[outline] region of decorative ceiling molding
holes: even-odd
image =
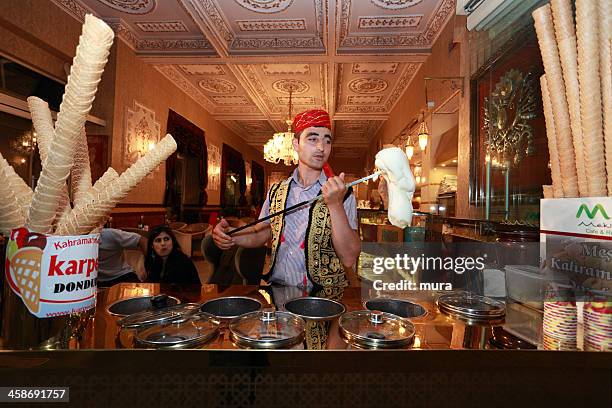
[[[118,37],[133,49],[142,61],[153,66],[180,89],[217,119],[258,148],[273,132],[286,130],[284,119],[287,113],[289,83],[297,86],[293,94],[294,114],[303,109],[319,107],[327,110],[332,116],[336,146],[365,152],[373,137],[401,98],[417,70],[426,59],[436,38],[454,10],[454,0],[379,0],[379,4],[366,0],[304,0],[294,1],[270,0],[197,0],[155,0],[156,7],[145,17],[107,7],[97,0],[51,0],[80,21],[88,11],[99,16],[112,26]],[[124,6],[137,5],[140,0],[108,0]],[[264,11],[287,5],[284,10],[270,13],[249,10],[245,4]]]
[[[416,5],[422,2],[424,0],[371,0],[371,2],[377,6],[389,10],[393,10],[402,9]]]
[[[281,49],[285,50],[296,49],[318,49],[319,52],[325,52],[324,37],[323,26],[324,28],[324,19],[327,14],[324,17],[323,0],[314,0],[315,5],[316,25],[316,35],[305,37],[285,37],[281,38],[259,37],[241,37],[235,36],[231,42],[230,49],[234,51],[258,50],[265,49]],[[325,8],[328,6],[325,3]]]
[[[186,74],[191,75],[225,75],[226,73],[222,65],[214,64],[209,64],[205,65],[178,65]]]
[[[371,35],[355,34],[351,34],[349,24],[352,18],[351,13],[351,6],[352,0],[338,0],[342,2],[340,21],[341,21],[339,39],[340,47],[360,49],[366,48],[377,49],[397,49],[398,47],[431,48],[441,29],[449,17],[455,13],[455,0],[441,0],[437,8],[428,22],[425,31],[413,33],[390,33]],[[399,3],[399,0],[380,0],[387,2],[389,6],[393,3]]]
[[[263,103],[268,114],[274,110],[274,103],[269,96],[265,88],[258,77],[256,73],[253,65],[239,65],[238,69],[243,73],[247,80],[249,85],[252,87],[257,96]]]
[[[312,97],[307,96],[305,97],[292,97],[292,102],[294,106],[300,106],[315,105],[315,99]],[[277,97],[277,99],[280,104],[287,105],[289,102],[289,97],[285,97],[281,96],[282,97]]]
[[[141,31],[146,32],[188,32],[187,28],[182,21],[144,21],[140,22],[135,22],[135,24]]]
[[[218,94],[227,94],[236,92],[237,88],[235,84],[227,80],[223,79],[212,79],[206,78],[198,81],[198,86],[205,91],[209,93]]]
[[[250,103],[248,99],[243,96],[211,96],[210,98],[214,102],[219,105],[249,105]]]
[[[247,32],[258,31],[291,31],[306,30],[306,21],[303,19],[277,19],[275,20],[237,20],[236,23],[241,31]]]
[[[210,100],[197,88],[190,82],[182,76],[178,69],[173,66],[168,65],[166,66],[156,66],[155,68],[163,75],[188,95],[201,106],[210,113],[214,112],[214,106]]]
[[[348,83],[348,88],[353,92],[359,94],[367,94],[378,93],[384,91],[388,86],[388,82],[383,79],[379,78],[356,78]]]
[[[119,11],[124,13],[133,14],[139,14],[139,15],[151,13],[155,9],[157,5],[155,0],[98,0],[98,2],[103,4],[111,8]]]
[[[399,63],[353,63],[352,66],[352,74],[395,74]]]
[[[77,19],[78,21],[83,22],[86,14],[88,13],[96,15],[91,8],[88,7],[76,0],[51,0],[54,4],[68,12],[71,16]]]
[[[288,75],[310,75],[311,72],[309,64],[262,64],[262,71],[265,75],[269,76]]]
[[[387,100],[385,107],[389,113],[390,113],[412,80],[414,76],[417,71],[421,66],[421,64],[406,64],[403,74],[395,88],[392,92]]]
[[[363,104],[367,105],[378,104],[381,102],[382,97],[380,96],[358,96],[350,95],[352,96],[348,96],[348,104]]]
[[[211,49],[210,44],[206,39],[139,39],[136,43],[136,48],[138,52],[151,51],[180,51],[189,50],[193,51],[200,50],[205,51],[205,53],[210,53]]]
[[[293,0],[233,0],[238,4],[248,10],[259,13],[277,13],[286,10],[293,2]]]
[[[358,27],[361,29],[372,29],[407,28],[417,27],[420,23],[424,15],[420,14],[418,15],[388,16],[378,16],[360,17],[358,21]]]
[[[305,82],[300,80],[292,79],[283,79],[272,82],[272,88],[276,91],[280,93],[289,94],[290,90],[295,95],[302,94],[310,90],[310,86]]]

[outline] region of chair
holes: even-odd
[[[267,249],[266,247],[256,248],[247,248],[239,247],[235,253],[234,260],[235,270],[242,279],[242,283],[245,285],[259,285],[263,274],[263,270],[265,263]]]
[[[212,267],[213,271],[215,270],[219,262],[221,255],[223,251],[216,246],[212,238],[212,233],[207,233],[204,237],[201,243],[201,249],[202,255],[205,261]]]
[[[231,284],[243,284],[243,279],[235,270],[234,256],[238,249],[238,247],[234,247],[229,250],[225,251],[222,250],[217,247],[212,238],[212,234],[208,233],[204,238],[201,245],[202,254],[206,262],[212,267],[213,271],[212,275],[207,283],[214,284],[228,285]]]
[[[177,231],[181,230],[187,226],[188,225],[184,222],[171,222],[168,224],[171,230]]]
[[[144,254],[138,249],[124,249],[123,252],[124,257],[124,261],[133,268],[136,274],[141,281],[145,280],[147,274],[145,270],[144,263]]]
[[[192,254],[192,238],[191,234],[187,234],[180,231],[174,230],[173,232],[182,251],[184,253],[189,257],[191,258]]]

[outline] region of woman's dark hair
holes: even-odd
[[[172,230],[169,226],[164,224],[155,227],[150,230],[147,244],[147,248],[145,258],[145,270],[150,271],[154,264],[156,260],[160,260],[160,258],[155,252],[153,245],[154,240],[162,233],[164,232],[170,236],[173,245],[172,250],[169,256],[173,255],[181,250],[180,246]]]

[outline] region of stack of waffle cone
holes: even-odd
[[[606,196],[612,193],[612,62],[611,24],[612,2],[605,0],[576,0],[576,20],[574,25],[571,0],[551,0],[550,4],[539,8],[532,13],[534,20],[546,76],[542,83],[542,92],[551,161],[553,196],[558,197]],[[556,170],[555,157],[558,157],[563,196],[559,196],[559,189],[555,188]],[[550,103],[547,109],[547,97]]]
[[[545,115],[546,129],[548,136],[548,143],[550,155],[552,182],[552,197],[563,197],[562,178],[559,160],[554,122],[554,118],[546,76],[544,74],[540,80],[541,84],[543,107]]]
[[[536,31],[544,65],[554,118],[556,141],[560,160],[561,180],[565,197],[575,197],[579,196],[575,156],[571,130],[568,105],[565,97],[566,93],[562,73],[561,63],[555,38],[550,4],[533,11]]]
[[[85,234],[100,228],[118,202],[150,172],[176,150],[176,142],[169,134],[152,150],[120,176],[111,168],[92,186],[87,140],[84,130],[86,118],[91,108],[112,43],[114,34],[104,22],[90,15],[86,15],[82,33],[55,124],[47,103],[36,97],[28,97],[28,103],[34,127],[38,136],[38,145],[43,168],[34,193],[0,154],[0,177],[5,181],[0,187],[0,194],[4,199],[0,204],[0,231],[5,231],[24,226],[34,232],[49,234]],[[75,208],[70,203],[66,180],[70,175]]]
[[[162,162],[176,150],[176,143],[170,134],[165,136],[154,148],[141,158],[123,173],[113,182],[106,185],[95,197],[92,202],[81,206],[75,207],[66,221],[58,226],[58,233],[62,235],[77,234],[82,234],[89,231],[98,226],[101,221],[107,216],[115,205],[128,194],[130,190],[136,186],[146,175],[152,171]]]
[[[91,15],[87,15],[85,21],[77,50],[68,80],[55,127],[54,135],[32,201],[26,222],[26,226],[33,231],[43,233],[50,233],[64,185],[72,167],[75,153],[86,118],[91,108],[100,79],[107,59],[114,35],[110,27]]]
[[[25,215],[31,203],[33,192],[19,175],[17,175],[11,165],[0,155],[0,167],[4,169],[5,178],[5,182],[14,194],[20,208]]]
[[[588,159],[585,163],[590,196],[607,196],[605,156],[602,128],[601,93],[601,83],[599,73],[599,51],[598,44],[599,38],[598,29],[597,2],[590,0],[577,0],[576,5],[576,25],[579,65],[580,101],[580,112],[583,131],[584,153]]]
[[[608,193],[612,195],[612,3],[608,0],[599,0],[599,22],[600,36],[599,43],[600,63],[601,93],[603,105],[603,118],[606,168],[608,176],[607,186]]]
[[[54,126],[51,112],[47,103],[38,97],[31,96],[27,98],[27,101],[31,115],[33,125],[37,133],[37,140],[41,161],[44,165],[50,147],[54,132]]]
[[[71,181],[73,196],[73,200],[76,207],[82,204],[86,195],[92,187],[92,183],[89,158],[86,135],[84,129],[81,132],[80,140],[76,149],[74,164],[71,170]]]
[[[54,126],[50,110],[48,104],[39,98],[35,97],[28,97],[27,100],[31,115],[33,124],[38,136],[38,144],[40,157],[44,167],[53,138],[54,132]],[[67,185],[64,182],[62,189],[56,211],[57,214],[63,215],[70,207]]]
[[[580,114],[580,97],[578,77],[578,59],[576,45],[576,38],[573,21],[572,8],[569,0],[550,0],[554,24],[555,36],[558,48],[562,69],[569,112],[573,145],[575,152],[575,160],[578,182],[579,196],[589,196],[584,156],[584,152],[581,121]]]
[[[84,198],[84,203],[91,203],[95,200],[96,196],[104,190],[106,186],[113,182],[119,178],[119,175],[111,166],[96,182],[87,193]]]
[[[23,225],[25,220],[24,213],[21,208],[13,191],[8,183],[2,182],[0,184],[0,196],[2,199],[0,202],[0,233],[7,234],[15,226]],[[6,180],[6,166],[0,164],[0,180]]]

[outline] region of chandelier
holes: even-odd
[[[293,87],[289,86],[289,98],[288,109],[289,115],[286,123],[288,127],[286,132],[279,132],[274,134],[264,145],[264,159],[269,162],[277,164],[282,161],[287,166],[298,164],[298,157],[297,153],[294,149],[292,143],[294,136],[292,129],[292,97]]]
[[[32,131],[27,131],[20,136],[14,139],[11,143],[12,150],[19,153],[25,154],[29,154],[36,148],[37,142],[37,136],[36,132]]]

